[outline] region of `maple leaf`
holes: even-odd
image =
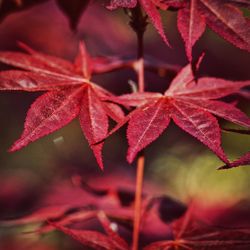
[[[188,211],[183,217],[172,223],[173,239],[154,242],[145,247],[144,250],[171,250],[178,249],[215,249],[249,249],[250,243],[249,236],[250,238],[250,231],[248,228],[242,229],[227,228],[209,225],[197,219],[192,213],[192,204]]]
[[[160,14],[157,8],[159,7],[163,9],[165,5],[161,4],[161,1],[149,0],[127,0],[123,1],[117,0],[111,0],[110,4],[107,9],[113,10],[119,7],[126,8],[135,8],[137,4],[140,4],[150,19],[153,25],[165,43],[169,46],[170,46],[167,38],[165,35],[163,26]]]
[[[65,227],[61,226],[54,222],[49,222],[52,226],[66,234],[70,236],[74,239],[78,241],[82,244],[86,246],[93,247],[91,248],[102,250],[111,250],[109,249],[118,250],[127,250],[130,248],[122,246],[113,238],[97,231],[83,230],[78,230]]]
[[[250,51],[250,30],[249,19],[243,15],[238,6],[250,7],[249,1],[233,0],[228,1],[222,0],[183,0],[179,8],[177,21],[177,25],[181,35],[185,43],[186,53],[189,61],[192,61],[192,48],[197,41],[205,31],[206,24],[214,31],[222,37],[237,47],[245,50]],[[176,7],[176,3],[181,2],[177,0],[173,1],[163,0],[162,2],[169,7],[173,6]]]
[[[177,8],[178,12],[177,23],[178,29],[185,43],[186,54],[190,62],[192,61],[192,48],[205,31],[206,25],[222,37],[237,47],[245,50],[250,51],[250,30],[249,19],[243,16],[242,11],[237,7],[243,7],[250,8],[249,1],[241,0],[232,0],[228,1],[222,0],[128,0],[126,1],[112,0],[109,7],[111,10],[119,7],[128,8],[134,8],[139,2],[143,8],[158,32],[167,45],[170,45],[164,33],[163,27],[159,13],[157,9],[158,8],[165,10],[173,8]]]
[[[163,95],[159,93],[152,93],[148,92],[128,94],[112,98],[113,102],[128,106],[137,106],[123,121],[119,122],[109,134],[111,134],[128,122],[127,135],[129,146],[127,156],[128,163],[131,163],[137,154],[141,150],[158,138],[167,127],[171,119],[173,120],[176,125],[203,143],[219,157],[223,161],[227,164],[228,160],[221,146],[221,137],[219,125],[214,115],[229,121],[250,128],[250,119],[237,108],[233,105],[216,99],[235,93],[243,87],[250,85],[250,81],[243,81],[235,82],[217,78],[203,77],[195,81],[194,78],[191,65],[186,65],[173,80],[168,89]]]
[[[123,117],[123,113],[118,105],[107,103],[102,101],[102,97],[112,95],[107,91],[89,80],[92,74],[102,66],[100,60],[92,60],[88,54],[84,44],[80,42],[79,52],[74,64],[63,59],[47,55],[33,50],[26,45],[22,44],[20,45],[30,53],[28,54],[17,52],[0,52],[0,61],[22,69],[26,71],[16,70],[0,71],[0,90],[49,91],[35,100],[28,111],[24,126],[24,130],[20,138],[11,146],[10,151],[12,152],[20,149],[32,142],[61,128],[71,122],[74,118],[79,117],[82,130],[88,141],[100,167],[103,168],[102,155],[102,150],[103,144],[93,145],[93,144],[107,134],[108,128],[108,116],[114,120],[119,122]]]
[[[118,220],[132,222],[133,216],[133,204],[134,200],[133,183],[130,176],[128,177],[123,173],[121,174],[112,174],[112,176],[94,180],[87,182],[83,181],[80,176],[73,176],[71,181],[67,180],[54,183],[49,187],[49,191],[44,194],[37,202],[35,210],[28,215],[15,219],[1,221],[1,225],[23,225],[31,223],[40,223],[36,232],[41,233],[49,232],[54,229],[45,221],[49,220],[63,226],[69,226],[76,222],[80,222],[84,224],[84,222],[90,219],[96,218],[100,211],[102,211],[111,218]],[[124,180],[121,182],[121,177]],[[152,186],[150,191],[152,191]]]
[[[81,244],[92,247],[95,249],[105,249],[110,250],[108,249],[121,250],[126,250],[130,249],[126,241],[118,235],[116,231],[112,229],[112,226],[110,221],[106,215],[103,211],[99,211],[101,212],[98,212],[97,217],[103,228],[106,233],[106,234],[101,233],[97,231],[81,230],[77,230],[62,226],[60,223],[54,222],[49,221],[49,224],[56,229],[61,231],[66,234],[70,236],[74,239],[80,242]]]

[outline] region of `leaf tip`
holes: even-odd
[[[17,141],[13,143],[7,151],[10,153],[11,153],[15,152],[19,150],[26,145],[21,145],[20,142],[20,140],[17,140]]]
[[[137,152],[130,152],[132,151],[130,147],[129,146],[127,153],[127,157],[126,158],[128,163],[131,164],[132,164],[132,163],[134,160],[137,154]]]

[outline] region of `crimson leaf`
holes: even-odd
[[[118,105],[107,103],[101,100],[106,96],[112,96],[109,92],[100,87],[89,80],[93,72],[101,67],[101,60],[94,60],[89,56],[83,43],[80,43],[79,53],[74,64],[63,59],[47,55],[33,50],[26,45],[20,44],[29,54],[17,52],[0,52],[0,61],[7,64],[23,69],[24,71],[18,70],[0,71],[0,90],[49,91],[37,99],[31,106],[27,114],[24,129],[21,138],[16,141],[10,149],[10,151],[15,151],[20,149],[32,142],[61,128],[66,125],[79,115],[82,130],[90,144],[100,167],[103,168],[102,155],[102,145],[91,146],[95,141],[99,140],[107,135],[108,125],[108,116],[116,121],[120,121],[123,117],[123,113]],[[110,70],[106,61],[106,69]]]
[[[238,92],[242,87],[250,85],[250,81],[242,81],[236,82],[215,78],[204,77],[195,81],[192,72],[191,65],[186,65],[173,80],[168,89],[163,96],[159,93],[140,93],[128,94],[118,97],[114,97],[113,101],[125,105],[138,107],[133,111],[110,132],[110,134],[128,122],[127,136],[129,144],[127,159],[131,163],[138,152],[155,140],[167,127],[171,118],[179,127],[199,140],[215,153],[221,160],[228,164],[228,160],[221,146],[221,138],[219,125],[214,115],[245,127],[250,127],[250,119],[235,106],[216,99]]]
[[[250,51],[250,30],[249,19],[243,15],[238,6],[243,6],[249,8],[249,4],[244,1],[233,0],[229,1],[221,0],[182,0],[183,3],[178,12],[178,28],[185,43],[187,58],[192,62],[192,48],[196,42],[201,36],[204,33],[206,24],[214,31],[222,37],[237,47],[245,50]],[[164,3],[169,7],[175,7],[178,0],[173,1],[163,0]]]
[[[137,4],[140,4],[144,10],[145,12],[149,17],[153,25],[158,32],[161,37],[165,43],[169,46],[169,43],[167,38],[165,35],[163,26],[160,14],[157,8],[158,7],[164,8],[163,7],[163,6],[160,2],[152,0],[127,0],[123,1],[117,0],[111,0],[110,5],[107,7],[111,10],[115,9],[119,7],[126,8],[132,8],[136,7]]]

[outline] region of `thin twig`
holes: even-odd
[[[144,153],[143,154],[142,152],[137,161],[137,165],[136,182],[136,191],[135,204],[134,221],[133,240],[132,250],[137,250],[138,248],[139,236],[140,228],[141,216],[142,196],[143,177],[144,173],[145,158]]]
[[[136,8],[132,9],[132,13],[131,20],[130,24],[136,33],[137,37],[137,60],[134,64],[134,68],[137,73],[138,77],[138,91],[143,93],[145,89],[144,74],[144,55],[143,36],[147,25],[146,16],[142,12],[141,8],[139,4],[137,4]],[[140,225],[141,219],[142,195],[143,179],[144,171],[144,167],[145,159],[144,152],[141,152],[137,161],[136,185],[135,202],[134,218],[133,239],[132,246],[132,250],[138,250],[139,240]]]

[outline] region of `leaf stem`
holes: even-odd
[[[147,24],[146,17],[143,13],[139,4],[135,8],[131,10],[131,19],[130,24],[137,36],[137,60],[134,65],[134,68],[137,73],[138,77],[138,91],[143,93],[145,88],[144,73],[144,51],[143,36],[146,29]],[[143,178],[144,172],[144,168],[145,158],[143,150],[139,156],[137,162],[136,184],[135,197],[134,220],[133,231],[133,235],[132,250],[138,250],[139,241],[139,237],[141,218],[142,196]]]
[[[141,213],[142,199],[142,195],[143,177],[144,173],[145,157],[143,152],[142,152],[139,157],[137,161],[137,165],[136,182],[136,186],[135,203],[134,220],[133,237],[132,250],[137,250],[138,248],[139,236],[141,217]]]
[[[140,30],[136,33],[137,35],[137,56],[138,60],[137,63],[138,83],[138,91],[140,92],[144,92],[145,87],[144,74],[144,48],[143,39],[144,31],[146,30]],[[141,15],[141,12],[140,13]]]
[[[134,65],[134,68],[138,75],[138,88],[139,92],[144,92],[145,87],[144,80],[144,50],[143,37],[146,29],[147,23],[147,16],[144,15],[142,11],[139,2],[136,7],[132,9],[131,10],[130,21],[130,25],[135,32],[137,37],[137,60]]]

